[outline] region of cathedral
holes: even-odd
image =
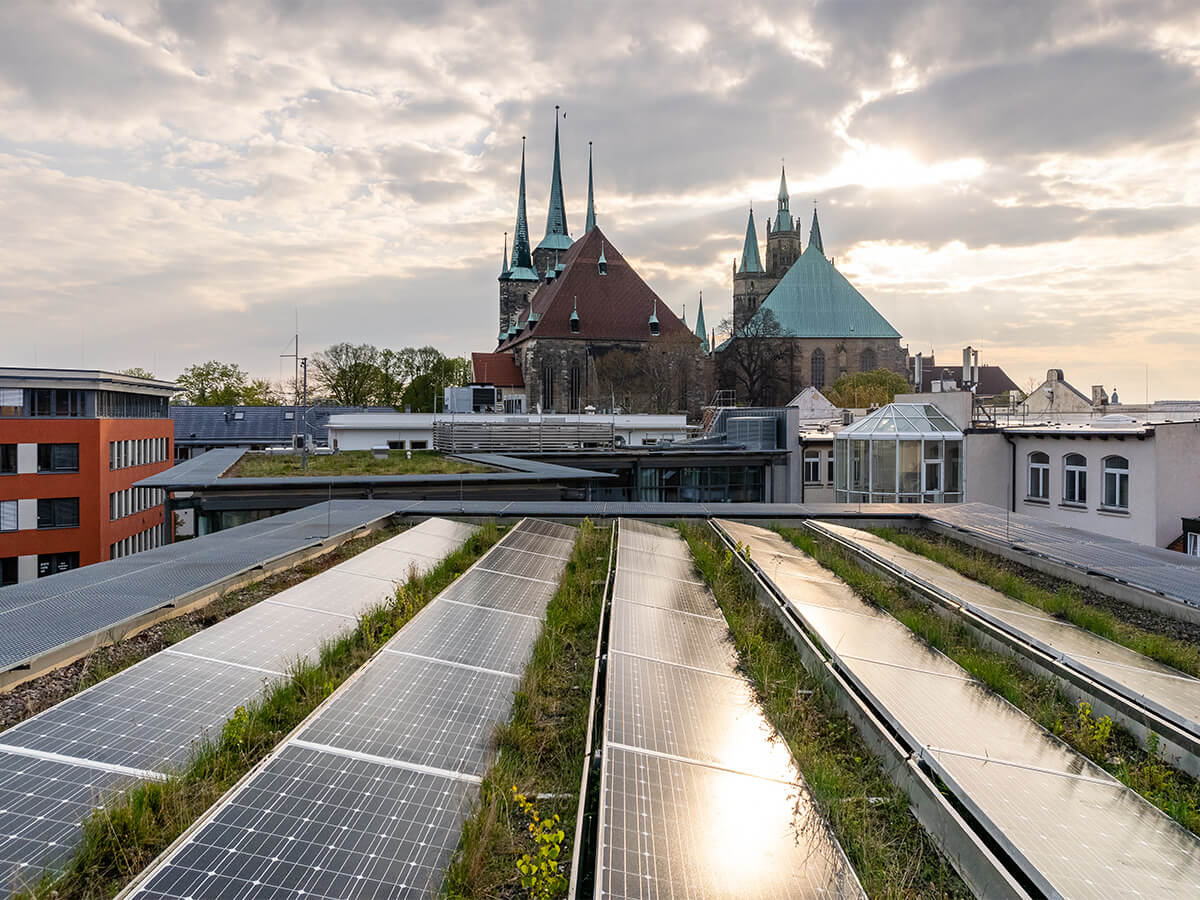
[[[764,265],[751,209],[740,261],[733,264],[733,335],[716,348],[717,379],[721,388],[733,391],[737,402],[764,405],[785,402],[805,387],[826,388],[842,375],[884,369],[907,375],[907,349],[900,345],[901,336],[825,256],[817,213],[814,209],[807,247],[803,247],[799,221],[791,215],[786,173],[782,171],[775,218],[766,222],[766,261]]]
[[[587,210],[583,234],[575,240],[570,236],[563,193],[558,121],[556,117],[550,196],[545,235],[532,249],[526,211],[526,171],[523,145],[516,217],[511,253],[506,245],[499,280],[498,344],[492,352],[472,355],[476,381],[489,381],[491,372],[506,372],[505,395],[523,394],[525,412],[575,413],[593,409],[622,409],[628,412],[697,414],[711,392],[711,364],[704,335],[694,333],[642,279],[596,223],[591,151],[589,143]],[[702,314],[696,331],[704,328]]]

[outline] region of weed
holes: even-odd
[[[561,826],[560,816],[556,814],[549,818],[541,817],[536,808],[515,786],[511,788],[514,802],[520,811],[528,820],[528,831],[536,848],[535,853],[523,853],[517,863],[521,886],[527,891],[531,900],[551,900],[566,890],[568,882],[560,860],[565,834]]]

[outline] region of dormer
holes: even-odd
[[[577,308],[577,296],[574,300],[574,307],[571,315],[569,319],[570,330],[572,334],[578,334],[580,331],[580,319]]]
[[[648,321],[649,329],[651,336],[658,336],[660,333],[660,324],[656,312],[657,306],[657,302],[655,298],[652,313]]]
[[[601,276],[607,276],[608,266],[604,251],[604,243],[602,239],[601,246],[601,251],[598,262],[598,271]]]

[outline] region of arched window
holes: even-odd
[[[570,385],[569,412],[579,412],[581,400],[582,382],[581,368],[576,364],[571,366],[570,375]]]
[[[1063,503],[1085,505],[1087,501],[1087,458],[1080,454],[1073,453],[1067,455],[1064,459],[1064,480]]]
[[[1121,456],[1110,456],[1103,459],[1103,506],[1111,509],[1128,510],[1129,504],[1129,461]]]
[[[544,365],[542,369],[542,412],[549,412],[553,410],[554,406],[554,371],[552,365]]]
[[[1036,451],[1029,454],[1028,461],[1028,498],[1038,500],[1048,500],[1049,496],[1048,490],[1049,484],[1049,455],[1043,452]]]
[[[823,388],[825,385],[826,366],[825,355],[822,349],[818,348],[812,352],[811,361],[811,385],[819,389]]]
[[[862,372],[869,372],[874,371],[877,367],[877,360],[874,350],[867,348],[862,353],[860,357],[860,368]]]

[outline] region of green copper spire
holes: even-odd
[[[525,136],[522,141],[521,172],[520,176],[517,215],[509,276],[518,279],[537,280],[537,275],[533,271],[526,211],[526,178],[525,155]]]
[[[559,106],[556,105],[555,139],[551,191],[545,238],[539,244],[538,249],[557,250],[568,250],[572,243],[567,229],[561,172],[558,114]]]
[[[703,308],[703,300],[702,291],[700,291],[699,310],[694,331],[695,335],[701,339],[703,348],[705,353],[709,353],[709,343],[707,334]]]
[[[585,233],[589,232],[595,227],[596,223],[594,200],[592,155],[592,142],[589,141],[588,184],[587,210],[586,214]]]
[[[749,214],[741,265],[738,273],[760,273],[764,271],[761,263],[752,207]]]
[[[814,209],[809,240],[809,246],[815,245],[819,252],[824,255],[823,245],[819,225],[817,211],[815,207]]]
[[[793,223],[789,207],[789,196],[786,184],[786,176],[785,169],[781,166],[781,179],[778,197],[778,208],[774,231],[793,231]]]
[[[507,232],[504,232],[504,247],[502,255],[502,261],[501,278],[504,278],[508,276],[510,271],[508,257]]]

